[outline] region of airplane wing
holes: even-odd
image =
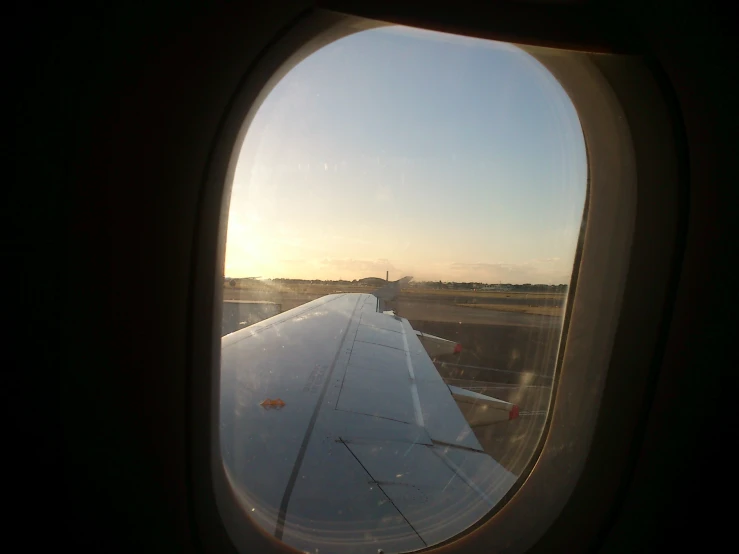
[[[382,311],[383,298],[369,294],[336,294],[325,296],[222,338],[220,435],[223,465],[246,513],[276,537],[302,551],[367,553],[412,551],[447,540],[476,522],[501,500],[517,478],[485,453],[461,412],[450,388],[444,383],[408,320]]]

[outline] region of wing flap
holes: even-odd
[[[465,529],[476,522],[497,504],[515,480],[515,476],[497,464],[487,454],[459,450],[456,463],[451,463],[445,454],[446,448],[416,444],[407,444],[378,441],[371,444],[346,444],[378,487],[383,491],[427,546],[436,544],[448,538],[457,530]],[[475,480],[484,473],[486,478],[478,485]]]
[[[402,319],[402,327],[407,341],[409,362],[413,368],[416,383],[425,426],[433,440],[443,443],[483,451],[482,447],[459,409],[448,387],[444,382],[407,319]]]
[[[470,426],[487,425],[518,418],[518,407],[512,403],[484,395],[480,393],[455,386],[449,385],[449,389],[457,405]]]
[[[410,551],[422,548],[424,544],[402,514],[341,441],[331,440],[328,444],[315,443],[310,446],[299,478],[296,482],[291,494],[286,522],[283,529],[282,539],[302,551],[311,552],[337,551],[376,554],[380,548],[390,551]]]

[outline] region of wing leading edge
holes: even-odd
[[[222,338],[220,429],[221,449],[225,469],[247,512],[261,525],[287,543],[302,550],[326,549],[333,552],[414,551],[450,538],[479,520],[506,494],[517,478],[485,453],[407,319],[379,312],[383,307],[377,296],[366,294],[329,295]]]

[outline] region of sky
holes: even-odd
[[[386,27],[353,34],[321,48],[292,69],[270,92],[252,119],[240,151],[233,181],[228,223],[225,275],[232,277],[343,279],[412,275],[415,280],[469,281],[493,283],[569,283],[588,182],[584,139],[575,109],[556,79],[532,56],[509,44],[399,27]]]

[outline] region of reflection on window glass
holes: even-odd
[[[585,201],[587,168],[584,141],[574,106],[552,75],[535,59],[512,45],[387,26],[345,37],[315,52],[289,72],[272,90],[251,122],[238,159],[230,202],[223,296],[220,437],[224,468],[246,514],[268,533],[301,550],[312,552],[399,552],[431,546],[463,532],[501,503],[530,460],[540,439],[549,404],[565,305]]]

